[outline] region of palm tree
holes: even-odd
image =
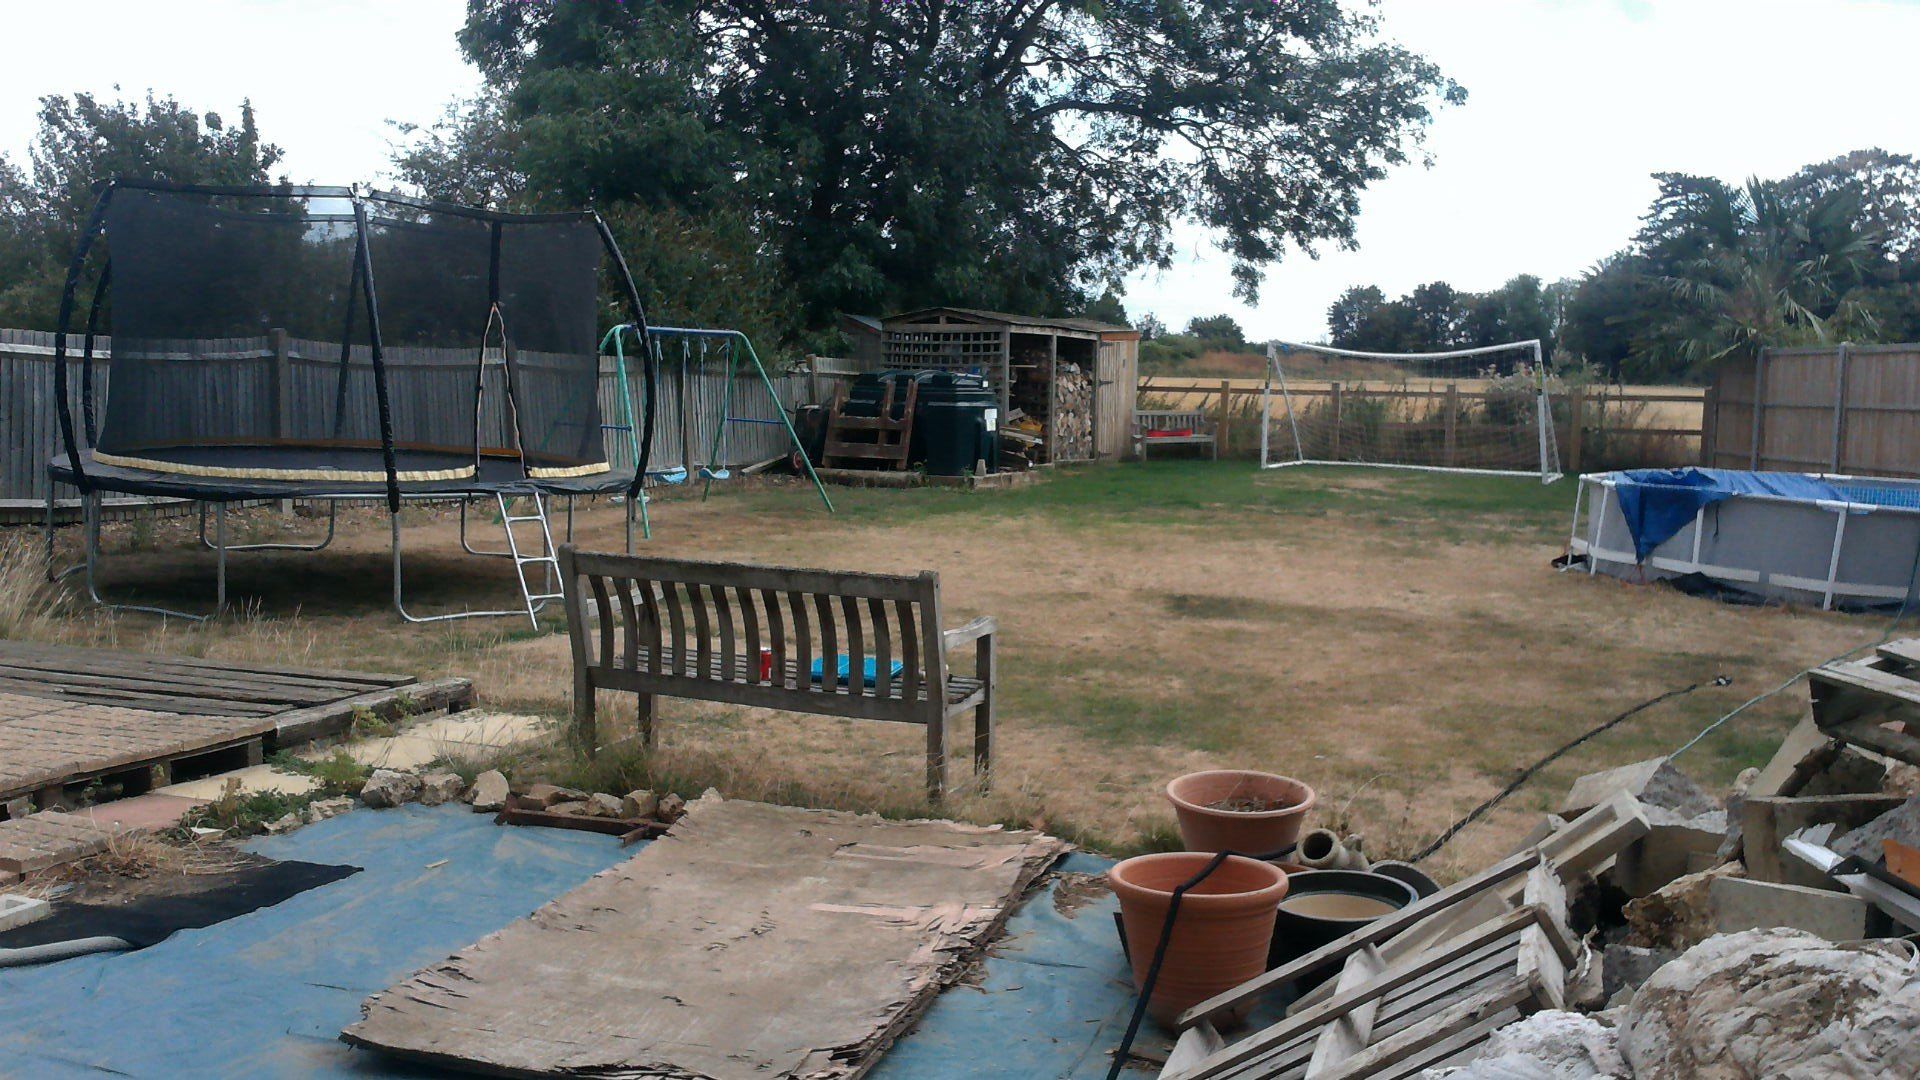
[[[1761,347],[1829,342],[1839,335],[1873,336],[1876,329],[1870,310],[1847,295],[1864,282],[1879,253],[1879,238],[1856,227],[1857,209],[1853,195],[1842,190],[1807,199],[1784,198],[1779,184],[1753,178],[1740,188],[1717,183],[1691,191],[1660,224],[1659,251],[1649,252],[1667,272],[1648,276],[1672,304],[1667,318],[1655,322],[1655,337],[1696,372],[1725,359],[1752,358]]]

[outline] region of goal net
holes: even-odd
[[[1269,346],[1267,377],[1262,391],[1261,464],[1264,469],[1306,464],[1345,464],[1535,477],[1548,484],[1561,476],[1547,377],[1537,339],[1485,347],[1427,354],[1373,353],[1281,342]]]

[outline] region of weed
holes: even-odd
[[[351,738],[390,738],[398,732],[397,720],[383,716],[365,705],[353,707],[350,730]]]
[[[327,758],[311,759],[298,756],[288,751],[281,751],[271,756],[266,763],[281,771],[310,776],[320,784],[320,795],[332,797],[357,794],[371,774],[371,768],[355,760],[347,751],[340,749]]]

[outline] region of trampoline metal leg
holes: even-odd
[[[392,584],[392,599],[395,610],[408,623],[420,624],[461,620],[471,618],[516,616],[525,618],[531,614],[527,609],[466,611],[432,615],[414,615],[406,609],[404,597],[404,582],[402,558],[402,531],[399,513],[390,513]],[[462,506],[463,542],[464,547],[464,521],[465,499]],[[534,608],[535,613],[543,607],[543,603]],[[471,552],[477,554],[496,554],[488,552]]]
[[[136,612],[196,622],[208,622],[213,615],[198,615],[158,606],[110,603],[99,595],[94,572],[100,555],[100,496],[96,491],[83,496],[82,505],[83,511],[84,559],[76,569],[82,570],[86,593],[93,603],[107,610]],[[225,582],[223,557],[221,563],[219,590],[221,605],[224,606]]]
[[[463,496],[459,501],[459,536],[462,549],[468,554],[477,556],[503,558],[513,558],[511,551],[493,551],[474,548],[468,538],[468,508],[470,500]]]

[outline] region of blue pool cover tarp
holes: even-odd
[[[1911,491],[1858,484],[1843,485],[1803,474],[1770,472],[1751,472],[1689,467],[1673,469],[1626,470],[1616,474],[1615,497],[1634,541],[1637,560],[1644,561],[1654,549],[1679,532],[1704,507],[1737,495],[1759,495],[1813,502],[1818,501],[1849,502],[1893,506],[1912,506]]]
[[[358,865],[365,871],[215,926],[185,931],[138,953],[85,957],[35,968],[0,970],[0,1076],[271,1077],[435,1076],[443,1073],[348,1047],[336,1038],[370,995],[502,927],[634,852],[607,836],[547,829],[497,827],[463,807],[406,807],[394,811],[356,811],[250,846],[266,857]],[[878,1080],[1090,1078],[1103,1076],[1134,999],[1112,920],[1113,898],[1102,890],[1081,906],[1055,905],[1050,887],[1017,910],[976,983],[950,988],[869,1075]],[[1061,869],[1098,874],[1108,863],[1076,853]],[[1142,1045],[1165,1042],[1143,1032]]]

